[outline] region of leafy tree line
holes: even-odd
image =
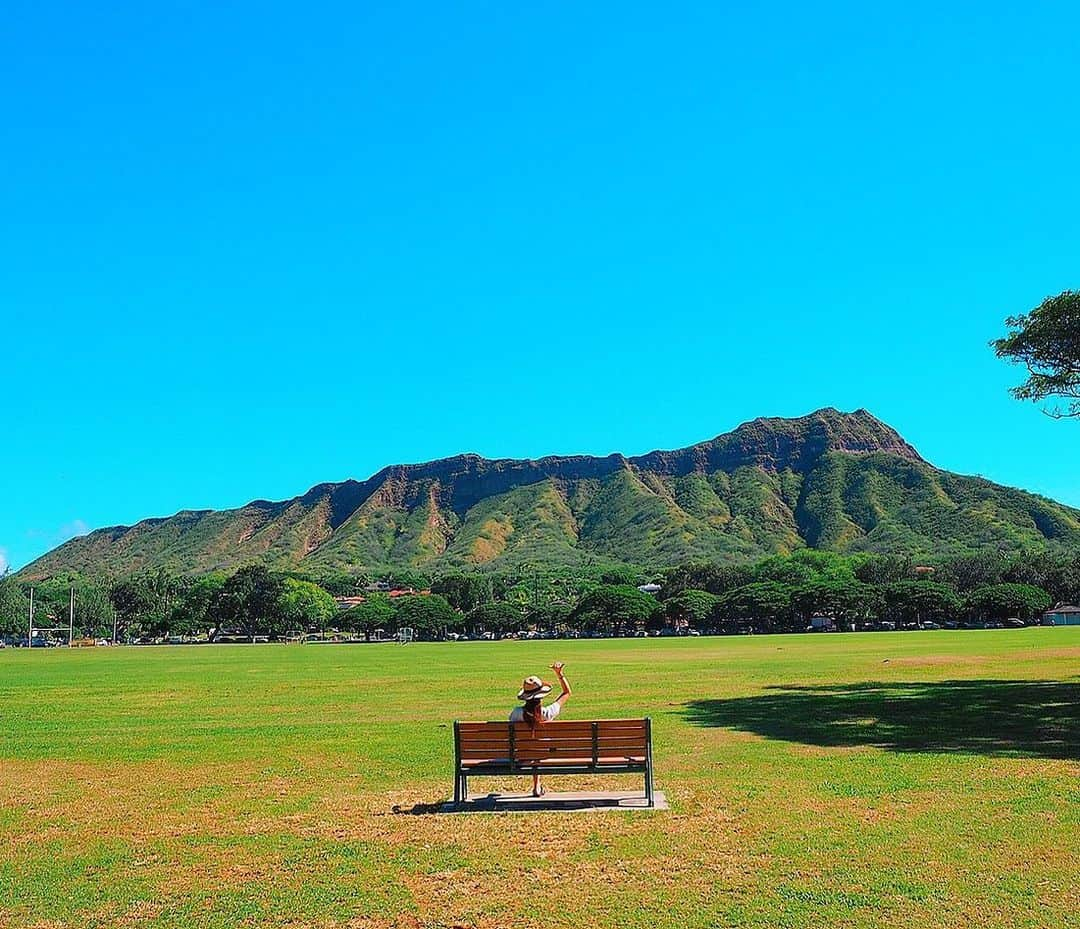
[[[362,575],[340,575],[318,580],[252,566],[234,572],[183,578],[164,571],[145,572],[113,582],[62,576],[36,585],[36,625],[66,625],[70,586],[76,589],[75,634],[111,637],[114,627],[120,640],[198,635],[249,638],[333,629],[369,637],[381,629],[390,634],[407,625],[423,637],[437,637],[449,632],[499,635],[525,629],[560,630],[583,634],[626,634],[641,630],[763,631],[802,630],[814,615],[830,616],[841,628],[887,620],[902,626],[944,620],[1034,619],[1055,602],[1080,602],[1080,556],[1037,553],[1026,555],[972,554],[925,567],[897,556],[842,555],[808,549],[747,564],[704,562],[678,565],[657,578],[630,568],[609,568],[593,574],[525,569],[504,573],[456,573],[430,578],[416,572],[381,578],[387,587],[430,589],[430,595],[388,597]],[[0,635],[25,635],[28,607],[26,587],[9,577],[0,579]],[[338,610],[332,595],[363,595],[364,601],[346,611]],[[662,583],[657,597],[636,588],[651,579]]]
[[[842,627],[884,621],[907,625],[946,620],[998,620],[1015,617],[1030,622],[1056,602],[1080,598],[1080,557],[1039,554],[1006,557],[996,554],[963,556],[932,566],[920,566],[903,557],[863,555],[846,556],[809,549],[747,565],[687,564],[668,571],[662,594],[667,615],[695,625],[733,629],[750,624],[760,631],[801,629],[814,614],[830,617]]]
[[[198,577],[177,576],[163,570],[139,573],[112,583],[72,576],[57,577],[35,585],[35,627],[68,625],[70,590],[75,589],[74,636],[111,638],[115,634],[119,640],[229,633],[247,637],[281,635],[292,629],[323,628],[338,611],[332,596],[320,586],[309,581],[273,574],[262,567],[245,567],[233,574],[213,573]],[[0,579],[0,634],[10,637],[25,635],[28,628],[29,600],[27,588],[11,577]]]

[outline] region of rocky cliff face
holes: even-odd
[[[850,414],[827,409],[796,419],[757,419],[711,440],[687,448],[632,457],[553,456],[536,460],[489,460],[473,455],[385,468],[367,480],[317,485],[300,497],[281,502],[256,501],[233,511],[184,511],[172,517],[99,530],[61,546],[20,572],[31,579],[69,570],[118,574],[159,566],[186,572],[226,569],[252,562],[320,571],[418,566],[432,569],[616,562],[662,567],[689,558],[749,558],[809,545],[842,550],[901,551],[922,557],[988,546],[1005,549],[1080,542],[1080,513],[1037,496],[933,469],[897,432],[862,409]]]

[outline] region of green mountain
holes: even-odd
[[[621,563],[660,567],[692,558],[747,559],[808,546],[833,550],[902,553],[928,558],[986,548],[1010,550],[1080,544],[1080,511],[1030,493],[943,471],[927,463],[899,434],[864,410],[846,414],[827,408],[798,419],[758,419],[697,446],[634,457],[553,456],[537,460],[489,460],[470,454],[423,464],[387,467],[366,481],[318,485],[300,497],[282,502],[256,501],[233,511],[188,511],[126,527],[105,528],[67,542],[19,572],[25,578],[41,578],[65,571],[118,574],[160,566],[183,572],[199,572],[257,562],[280,568],[377,570],[394,567],[460,568]]]

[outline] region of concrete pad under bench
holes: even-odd
[[[599,791],[549,792],[540,797],[534,797],[530,794],[492,794],[470,798],[460,803],[448,801],[439,808],[439,813],[543,812],[587,812],[613,810],[668,810],[669,806],[662,790],[653,793],[654,805],[649,808],[646,798],[639,792]]]

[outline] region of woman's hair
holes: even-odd
[[[542,724],[544,720],[541,710],[541,698],[534,698],[526,701],[523,708],[523,721],[532,728],[535,729],[538,724]]]

